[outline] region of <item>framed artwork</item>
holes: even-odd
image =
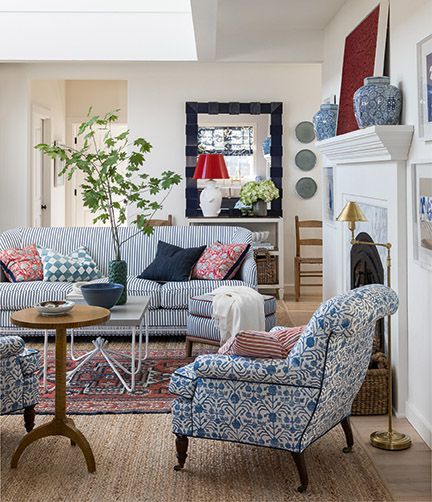
[[[414,219],[413,223],[414,235],[414,258],[422,267],[428,270],[432,270],[432,162],[427,163],[418,163],[413,165],[413,211]]]
[[[419,136],[423,138],[426,141],[432,141],[432,35],[430,35],[417,44],[417,68],[418,90],[418,108]]]
[[[357,130],[358,126],[354,113],[353,102],[353,96],[356,90],[362,86],[366,77],[383,75],[388,21],[388,0],[381,0],[373,11],[346,37],[345,42],[342,73],[337,130],[338,135]]]
[[[324,199],[324,212],[325,220],[331,223],[334,223],[334,178],[333,167],[324,167],[324,189],[325,191],[323,199]]]
[[[56,187],[63,186],[65,182],[65,176],[63,175],[60,176],[61,171],[64,169],[64,161],[61,160],[55,157],[54,162],[54,187]],[[58,141],[54,141],[54,145],[55,145],[59,142]]]

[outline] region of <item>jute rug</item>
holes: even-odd
[[[185,471],[174,472],[175,456],[174,440],[170,428],[170,415],[160,414],[130,415],[106,415],[78,416],[74,419],[92,445],[96,460],[97,474],[88,475],[82,454],[78,448],[71,447],[65,438],[47,438],[32,444],[24,453],[16,470],[10,470],[9,463],[13,452],[24,432],[21,416],[1,416],[2,429],[1,442],[2,478],[1,502],[17,502],[28,500],[35,502],[58,501],[77,502],[138,502],[142,501],[173,502],[275,502],[305,500],[325,502],[340,501],[388,501],[392,499],[361,446],[356,444],[351,454],[343,454],[344,438],[339,426],[311,446],[306,452],[310,481],[307,493],[301,495],[295,490],[299,483],[295,467],[289,453],[276,450],[201,439],[191,439]],[[38,416],[36,426],[48,418]]]

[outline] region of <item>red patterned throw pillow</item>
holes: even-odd
[[[192,272],[192,279],[213,280],[226,280],[234,278],[242,263],[250,247],[250,244],[224,244],[216,242],[207,247],[196,264]]]
[[[248,331],[240,331],[237,335],[233,336],[219,349],[218,354],[235,355],[246,357],[266,358],[285,359],[294,346],[297,342],[304,330],[305,326],[299,326],[270,332]]]
[[[41,259],[35,244],[32,244],[21,249],[16,248],[0,251],[0,265],[7,278],[11,282],[16,282],[37,281],[43,279],[43,272]]]

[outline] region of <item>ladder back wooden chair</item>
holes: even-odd
[[[172,215],[168,215],[167,219],[166,220],[162,219],[152,219],[148,221],[148,225],[154,227],[173,226],[173,219]]]
[[[310,287],[311,286],[322,286],[322,282],[318,284],[316,283],[305,283],[300,280],[303,278],[322,278],[323,274],[322,269],[323,257],[303,257],[301,254],[301,250],[302,246],[309,246],[322,247],[322,237],[316,238],[302,238],[301,233],[301,229],[307,228],[311,229],[318,228],[322,229],[322,221],[316,220],[299,220],[299,216],[295,216],[296,250],[296,254],[294,258],[295,284],[295,295],[296,301],[299,301],[302,286]],[[304,269],[303,265],[306,265],[306,270]],[[311,265],[317,267],[310,268]]]

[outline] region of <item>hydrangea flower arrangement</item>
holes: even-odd
[[[272,180],[266,180],[262,181],[251,181],[242,186],[240,193],[240,202],[246,206],[250,206],[259,200],[262,200],[266,202],[269,202],[278,198],[279,198],[279,190],[274,184]]]

